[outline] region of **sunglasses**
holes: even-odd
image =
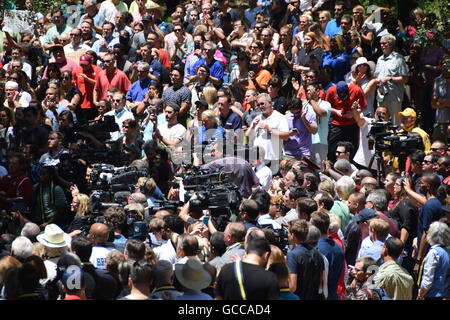
[[[434,151],[443,150],[446,148],[442,147],[440,148],[432,148],[429,150]]]
[[[116,102],[120,102],[123,100],[121,99],[114,99],[111,101]]]

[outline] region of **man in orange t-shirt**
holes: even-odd
[[[92,64],[92,57],[87,54],[83,54],[80,58],[80,67],[74,70],[73,77],[73,81],[82,94],[82,102],[79,110],[76,117],[91,120],[95,118],[99,114],[94,104],[93,97],[93,93],[97,79],[101,69],[95,65]]]
[[[260,93],[267,92],[268,84],[272,76],[270,72],[262,68],[262,57],[259,55],[253,55],[250,60],[248,76],[249,78],[247,91],[249,89],[257,90]]]

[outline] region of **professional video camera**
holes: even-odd
[[[181,201],[161,200],[152,200],[157,204],[146,209],[149,216],[153,216],[157,211],[162,210],[167,210],[171,212],[177,213],[177,208],[182,206],[185,204]]]
[[[128,163],[130,158],[128,154],[122,153],[116,151],[108,150],[101,150],[90,148],[86,145],[82,144],[72,155],[73,160],[82,159],[90,163],[104,163],[113,165],[118,166],[123,166]]]
[[[79,125],[75,127],[75,132],[87,132],[92,134],[97,139],[100,141],[105,141],[111,138],[110,133],[111,132],[119,131],[120,129],[118,125],[115,121],[115,117],[112,115],[108,116],[104,116],[102,120],[92,120],[84,123],[80,123]],[[78,134],[77,136],[81,138],[85,138],[83,136]]]
[[[90,175],[90,179],[88,189],[91,190],[108,190],[113,192],[126,191],[134,192],[134,187],[140,177],[144,177],[148,176],[148,169],[139,170],[135,167],[116,167],[110,164],[104,163],[97,163],[92,165],[92,169]]]
[[[111,206],[126,205],[127,203],[127,196],[134,192],[135,186],[139,178],[148,176],[148,169],[139,170],[135,167],[115,167],[112,165],[104,163],[98,163],[92,165],[89,182],[87,188],[91,193],[91,200],[93,212],[98,214],[104,209]]]
[[[392,124],[392,122],[386,121],[378,120],[371,123],[371,128],[369,132],[368,138],[372,138],[375,142],[375,150],[379,152],[389,151],[395,156],[402,154],[407,154],[417,149],[423,149],[423,145],[420,137],[412,136],[407,133],[408,132],[402,133],[398,132],[398,126]]]
[[[208,209],[214,224],[218,230],[223,231],[224,227],[232,214],[238,214],[239,206],[242,198],[237,186],[233,182],[233,174],[230,172],[226,172],[219,170],[202,169],[198,167],[185,166],[187,173],[178,176],[183,178],[184,189],[188,192],[185,195],[185,202],[189,201],[191,211],[199,211]],[[195,192],[197,199],[190,199]]]

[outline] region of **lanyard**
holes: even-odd
[[[241,260],[240,260],[235,263],[235,272],[239,286],[240,291],[242,299],[244,300],[248,300],[247,299],[243,283],[242,263]]]

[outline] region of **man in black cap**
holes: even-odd
[[[359,135],[359,128],[353,115],[352,109],[357,108],[363,111],[366,107],[367,103],[364,93],[360,87],[352,83],[348,84],[344,81],[341,81],[327,91],[326,100],[331,104],[333,121],[331,122],[328,137],[328,160],[334,162],[336,159],[335,152],[338,141],[350,141],[355,146],[354,150],[357,150]],[[354,153],[351,156],[353,159]]]
[[[348,265],[354,265],[356,260],[359,249],[362,239],[366,238],[369,234],[368,229],[368,222],[369,220],[377,217],[375,210],[371,209],[363,209],[354,217],[351,220],[346,227],[344,233],[345,258]]]

